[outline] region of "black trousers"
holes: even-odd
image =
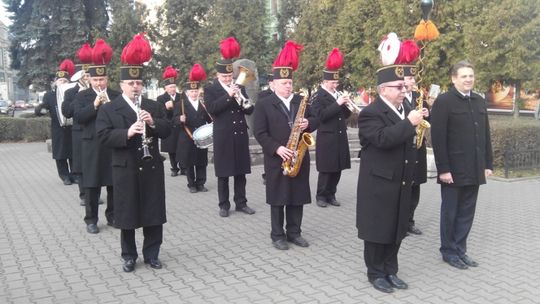
[[[335,195],[337,190],[337,186],[339,182],[341,175],[341,171],[337,172],[319,172],[317,186],[317,190],[316,199],[321,200],[326,202],[330,202],[331,200],[335,200]]]
[[[287,238],[293,239],[297,237],[301,236],[301,226],[303,215],[303,205],[298,206],[271,206],[271,237],[272,241],[276,241],[280,239],[285,240],[287,236]],[[283,226],[285,217],[286,217],[286,233]]]
[[[70,169],[72,166],[72,162],[70,157],[69,159],[65,159],[55,160],[58,174],[61,180],[67,179],[71,179],[71,174]]]
[[[247,201],[245,188],[246,186],[246,179],[245,174],[234,176],[234,194],[233,199],[236,205],[237,209],[243,208],[247,205]],[[218,190],[219,208],[229,210],[231,205],[229,199],[229,177],[218,177]]]
[[[86,213],[84,218],[85,224],[97,224],[98,220],[98,205],[101,192],[101,186],[96,188],[85,188],[86,202],[85,209]],[[105,211],[106,218],[108,223],[113,223],[114,219],[113,191],[113,186],[106,186],[107,194],[107,207]]]
[[[467,238],[472,227],[475,211],[479,185],[475,185],[458,187],[441,184],[441,195],[442,199],[440,221],[440,234],[441,244],[440,251],[444,259],[457,256],[460,257],[466,254],[467,248]]]
[[[180,170],[178,166],[178,163],[176,159],[176,153],[168,153],[169,157],[170,164],[171,168],[170,170],[174,172],[178,172]]]
[[[79,174],[79,180],[78,184],[79,192],[79,197],[82,201],[83,199],[86,203],[86,200],[85,189],[82,184],[82,175]],[[99,197],[98,200],[99,202]]]
[[[364,258],[367,269],[367,275],[370,282],[378,278],[384,278],[388,275],[396,275],[398,271],[398,254],[401,243],[397,244],[382,244],[368,241],[364,241]]]
[[[147,261],[151,259],[157,259],[159,255],[159,251],[163,240],[163,225],[152,226],[142,227],[144,239],[143,244],[143,250],[142,250],[144,261]],[[121,229],[121,248],[122,252],[121,255],[124,260],[132,259],[136,260],[138,257],[135,238],[135,229]]]
[[[186,175],[188,183],[188,187],[190,188],[195,187],[201,187],[205,184],[206,180],[206,166],[189,166],[187,169]]]
[[[419,202],[420,194],[420,185],[414,184],[413,183],[411,190],[411,206],[409,218],[409,227],[413,227],[415,223],[414,218],[414,214]]]

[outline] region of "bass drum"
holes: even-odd
[[[206,124],[196,129],[193,133],[193,139],[196,146],[200,149],[206,149],[213,145],[213,141],[212,137],[213,133],[213,123],[209,123],[211,124]]]

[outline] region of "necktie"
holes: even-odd
[[[401,106],[397,109],[400,115],[401,114],[403,113],[403,107]]]

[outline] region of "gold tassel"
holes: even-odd
[[[430,20],[427,21],[421,20],[415,31],[414,38],[418,41],[431,41],[439,37],[440,34],[437,28],[434,23]]]

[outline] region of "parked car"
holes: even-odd
[[[15,105],[14,105],[16,109],[23,109],[23,110],[27,109],[27,106],[25,101],[23,100],[17,100],[16,102],[15,100]]]
[[[8,102],[4,100],[0,100],[0,115],[13,116],[14,114],[14,109]]]

